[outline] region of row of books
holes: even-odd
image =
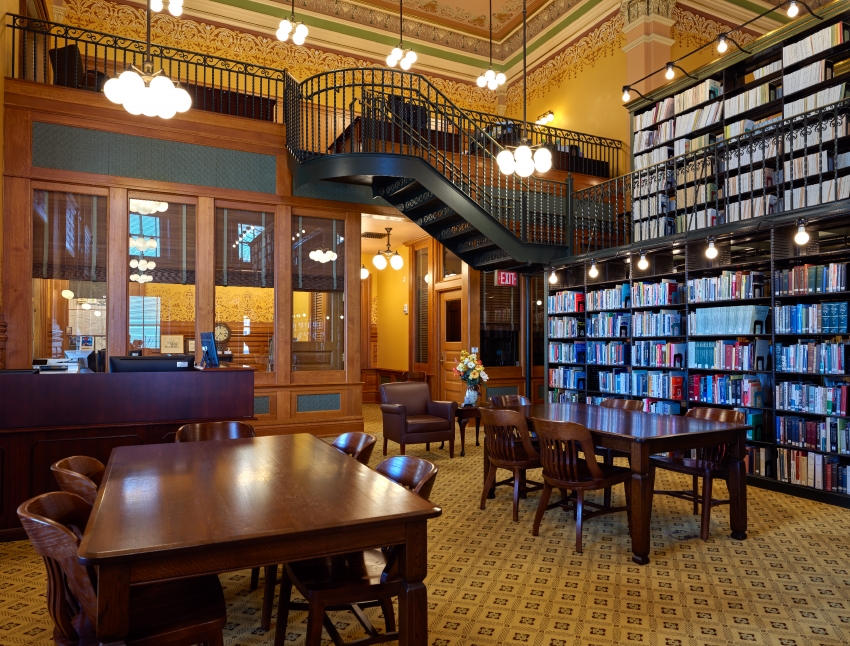
[[[740,271],[724,270],[717,276],[688,279],[687,284],[687,298],[690,303],[701,303],[731,300],[740,300],[764,297],[770,291],[770,281],[762,271]]]
[[[676,117],[673,137],[682,137],[695,131],[716,124],[722,116],[723,108],[723,101],[717,101],[708,105],[688,113],[680,114]]]
[[[629,364],[630,349],[628,345],[623,342],[588,342],[587,347],[587,363],[593,365],[619,365],[624,366]]]
[[[631,363],[633,367],[672,368],[683,368],[686,351],[686,345],[682,343],[673,343],[662,340],[654,340],[650,341],[633,341],[631,348]]]
[[[789,181],[796,179],[801,179],[822,173],[826,173],[833,170],[833,157],[832,152],[826,150],[791,159],[785,160],[783,164],[783,175],[778,178],[778,183],[783,181],[783,177]]]
[[[783,66],[789,66],[847,41],[850,37],[850,33],[842,21],[822,29],[796,42],[783,46],[782,53]]]
[[[765,323],[770,310],[770,306],[745,305],[720,307],[702,308],[688,313],[688,325],[689,335],[743,334],[767,334]]]
[[[778,199],[776,195],[764,195],[760,196],[741,199],[737,201],[727,203],[725,211],[725,222],[734,222],[746,220],[780,212],[782,209],[782,202]]]
[[[688,399],[693,402],[760,408],[765,407],[764,393],[769,391],[769,375],[741,374],[691,374],[689,380]]]
[[[637,242],[655,239],[671,235],[678,232],[677,227],[676,218],[669,216],[638,220],[633,223],[633,242]]]
[[[821,343],[814,341],[800,341],[794,344],[775,343],[776,372],[787,372],[817,374],[839,375],[846,374],[847,363],[850,359],[850,344],[829,342]]]
[[[787,96],[829,79],[833,78],[833,71],[832,64],[823,58],[792,72],[783,75],[783,95]]]
[[[672,148],[664,147],[657,147],[647,152],[640,154],[634,156],[634,166],[635,170],[640,170],[666,161],[671,158]]]
[[[782,181],[782,173],[769,168],[758,168],[750,171],[740,173],[729,177],[725,180],[724,187],[724,195],[729,197],[770,187]]]
[[[724,110],[729,118],[770,102],[776,98],[776,89],[774,85],[770,83],[765,83],[761,85],[724,100]]]
[[[695,230],[713,226],[720,223],[717,220],[717,210],[713,208],[700,209],[676,216],[675,225],[675,232],[679,233],[682,232]]]
[[[775,421],[775,437],[777,444],[788,445],[801,448],[813,449],[829,453],[850,455],[850,429],[847,418],[828,417],[824,420],[789,416],[777,415]]]
[[[634,115],[634,130],[640,130],[651,127],[656,124],[671,118],[674,116],[674,97],[670,96],[654,104],[653,108],[642,113]]]
[[[776,334],[844,334],[848,332],[848,302],[807,303],[800,303],[792,305],[778,305],[774,307],[774,329]]]
[[[666,139],[662,140],[657,139],[658,136],[655,130],[641,130],[634,133],[633,149],[635,153],[638,153],[651,148],[656,144],[656,142],[666,141]]]
[[[662,306],[679,304],[683,302],[683,285],[671,279],[662,279],[661,282],[634,282],[632,286],[632,297],[633,307],[643,307]]]
[[[848,493],[848,469],[836,456],[825,456],[821,454],[794,449],[788,449],[778,448],[776,462],[777,472],[776,477],[780,481],[836,493]]]
[[[549,376],[548,385],[552,388],[563,388],[577,390],[584,390],[586,385],[586,373],[583,368],[569,367],[557,367],[549,369]]]
[[[703,182],[705,183],[693,184],[677,189],[676,194],[676,198],[677,208],[689,208],[698,205],[716,201],[717,199],[717,187],[715,183],[711,182]]]
[[[686,377],[684,372],[671,371],[635,370],[615,369],[611,371],[599,371],[599,391],[614,394],[622,394],[640,397],[649,397],[661,399],[680,401],[684,399],[684,386]]]
[[[648,337],[671,336],[675,337],[682,335],[682,315],[679,311],[661,310],[659,312],[645,311],[632,313],[632,332],[634,337]]]
[[[781,150],[780,142],[775,138],[764,138],[756,141],[751,144],[730,150],[727,154],[720,156],[720,164],[721,170],[729,171],[748,166],[760,165],[764,162],[772,159],[781,154]]]
[[[745,75],[745,82],[749,82],[753,80],[758,80],[774,73],[782,69],[782,61],[777,60],[756,70],[750,75]]]
[[[836,179],[825,180],[820,183],[784,191],[783,210],[798,209],[819,204],[825,204],[850,197],[850,176],[843,176]]]
[[[784,103],[783,108],[783,119],[788,119],[837,103],[846,97],[846,83],[841,83],[835,86],[821,90],[811,95],[792,101]]]
[[[583,291],[560,291],[548,296],[548,312],[553,314],[560,313],[577,313],[585,311],[585,295]]]
[[[729,139],[751,131],[755,128],[755,124],[753,120],[745,119],[724,126],[724,139]]]
[[[827,143],[848,134],[848,116],[842,112],[831,115],[825,115],[823,120],[816,123],[807,124],[803,127],[794,129],[784,135],[784,147],[786,151],[794,151],[816,147],[823,143]]]
[[[842,385],[838,382],[827,379],[827,384],[823,385],[797,382],[780,382],[775,385],[775,400],[777,410],[827,415],[848,415],[847,401],[850,390],[850,385]]]
[[[787,269],[775,270],[773,284],[775,296],[791,296],[803,294],[830,293],[842,292],[847,290],[847,263],[831,263],[821,265],[807,264]]]
[[[582,403],[585,399],[585,394],[570,390],[557,389],[548,391],[548,395],[547,399],[548,403]]]
[[[586,350],[587,346],[585,342],[563,343],[554,343],[550,342],[548,350],[548,361],[551,363],[575,363],[582,364],[586,362]]]
[[[674,95],[674,110],[675,114],[680,114],[697,105],[718,97],[722,94],[722,86],[718,81],[711,79],[707,79],[694,86],[678,94]]]
[[[565,317],[560,318],[556,317],[550,317],[548,321],[548,336],[552,339],[576,339],[585,337],[585,321],[579,318]]]
[[[770,455],[770,451],[768,447],[760,447],[748,446],[746,450],[745,462],[747,474],[765,476],[770,476],[771,466]]]
[[[587,322],[587,333],[588,337],[629,337],[631,322],[631,315],[628,313],[605,313],[595,314],[590,317]]]
[[[719,340],[715,341],[689,341],[687,347],[688,367],[696,369],[727,370],[754,370],[763,371],[768,370],[768,360],[770,352],[770,342],[766,339],[757,339],[752,341]]]
[[[593,311],[600,311],[608,309],[618,309],[629,308],[631,300],[630,295],[630,287],[629,283],[625,283],[609,288],[590,291],[586,294],[586,307],[588,312]]]

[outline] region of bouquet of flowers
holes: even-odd
[[[461,381],[467,384],[467,387],[475,387],[481,382],[486,382],[489,378],[482,363],[478,358],[476,353],[469,353],[462,349],[460,355],[460,359],[457,365],[453,370],[454,374],[459,376]]]

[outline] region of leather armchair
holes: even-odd
[[[381,385],[381,408],[383,420],[383,454],[387,456],[387,447],[389,439],[400,444],[400,454],[405,455],[405,445],[425,443],[428,451],[432,442],[449,441],[450,458],[454,452],[456,402],[432,401],[428,384],[420,382],[395,382]]]

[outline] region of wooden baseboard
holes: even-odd
[[[364,422],[362,418],[349,420],[336,422],[331,420],[319,422],[278,425],[270,425],[256,426],[255,430],[258,436],[290,434],[299,433],[310,433],[317,436],[336,436],[348,432],[364,432]]]
[[[0,530],[0,542],[7,542],[23,540],[27,540],[27,535],[22,527],[13,528]]]

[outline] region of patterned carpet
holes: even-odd
[[[617,644],[646,644],[654,646],[710,646],[742,643],[781,646],[850,645],[850,511],[753,488],[749,490],[749,539],[741,542],[730,539],[727,507],[713,510],[710,541],[699,540],[699,520],[685,502],[662,496],[654,499],[651,564],[642,568],[631,563],[625,513],[593,519],[585,523],[583,555],[575,554],[573,519],[556,509],[544,516],[540,537],[531,537],[531,523],[538,493],[521,502],[519,524],[512,523],[509,491],[502,487],[484,511],[478,509],[481,481],[481,449],[474,446],[474,430],[464,457],[449,458],[437,445],[410,447],[409,453],[430,459],[441,468],[431,499],[443,508],[443,516],[429,523],[429,644],[436,646],[526,644],[537,646],[609,646]],[[42,563],[26,542],[0,544],[0,644],[52,644],[52,627],[45,604],[45,579]],[[225,637],[227,646],[270,644],[274,635],[258,628],[262,590],[248,591],[248,571],[222,575],[230,618]],[[294,646],[302,645],[307,613],[290,614],[286,641]],[[361,634],[351,614],[335,613],[334,621],[347,639]],[[380,411],[376,405],[365,405],[366,430],[380,436]],[[677,476],[660,476],[658,485],[668,488],[685,485]],[[383,626],[379,609],[367,612],[379,627]],[[372,458],[373,467],[381,458],[379,447]],[[622,488],[616,488],[615,503],[622,498]]]

